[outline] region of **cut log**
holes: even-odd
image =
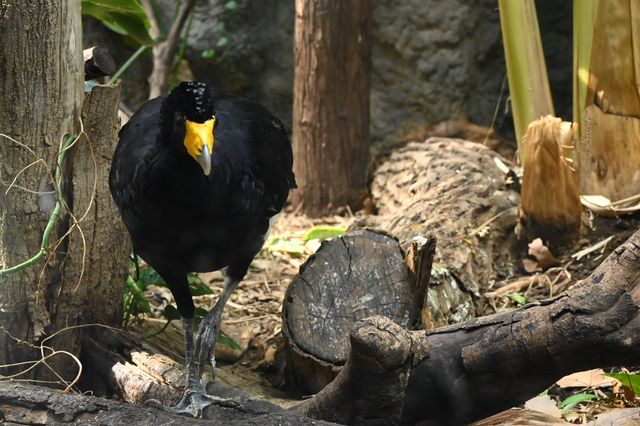
[[[300,268],[300,272],[288,288],[283,307],[283,333],[287,350],[290,371],[303,392],[316,393],[334,378],[338,370],[347,360],[349,352],[349,332],[357,321],[375,315],[383,315],[406,328],[415,328],[419,323],[421,305],[414,285],[408,273],[403,254],[397,240],[383,233],[369,230],[359,230],[345,236],[326,241],[312,257]]]
[[[84,64],[85,78],[84,76],[85,81],[96,79],[110,75],[114,73],[116,69],[115,62],[108,49],[102,47],[94,46],[83,51]]]

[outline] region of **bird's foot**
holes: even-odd
[[[187,388],[181,400],[176,406],[170,407],[164,405],[157,400],[153,399],[145,401],[144,405],[164,410],[169,412],[181,414],[189,414],[195,417],[201,417],[203,409],[210,405],[214,404],[226,407],[236,407],[240,404],[236,401],[231,399],[227,399],[207,394],[203,384],[197,384]]]

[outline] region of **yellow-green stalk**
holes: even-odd
[[[534,0],[498,0],[500,17],[512,109],[520,159],[520,163],[524,165],[524,150],[522,144],[528,125],[534,120],[547,115],[555,115],[547,75]]]
[[[582,130],[584,122],[584,111],[586,104],[586,97],[589,80],[590,61],[593,41],[593,33],[597,8],[598,6],[598,0],[574,0],[573,3],[573,110],[573,118],[574,122],[578,123],[578,132]]]

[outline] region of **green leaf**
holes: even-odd
[[[214,57],[215,53],[216,52],[212,49],[206,49],[201,52],[201,57],[205,59],[210,59]]]
[[[580,394],[575,394],[568,397],[558,404],[558,408],[564,411],[568,411],[569,410],[579,403],[598,398],[597,395],[589,393],[578,393]]]
[[[138,0],[82,0],[82,13],[86,15],[91,16],[99,20],[110,29],[115,32],[132,38],[138,43],[142,45],[149,45],[153,43],[148,31],[151,25],[144,9]]]
[[[199,296],[209,294],[213,294],[213,291],[204,283],[202,281],[196,273],[190,273],[188,276],[188,282],[192,296]]]
[[[216,44],[217,47],[223,47],[229,44],[229,40],[227,37],[223,36],[219,38]]]
[[[197,318],[201,318],[205,317],[208,313],[208,310],[205,309],[201,307],[196,307],[194,312],[194,316]]]
[[[214,26],[214,30],[219,31],[223,31],[225,28],[225,23],[222,21],[218,21]]]
[[[163,287],[166,287],[166,283],[160,275],[159,273],[149,266],[144,267],[140,268],[140,276],[137,283],[143,291],[150,285],[155,285]]]
[[[305,242],[310,240],[317,239],[323,240],[337,237],[345,234],[347,230],[346,227],[338,226],[314,226],[307,231],[304,236],[303,239]]]
[[[140,287],[131,276],[128,276],[126,283],[127,290],[129,291],[133,298],[134,303],[131,304],[130,314],[135,310],[145,312],[143,313],[151,314],[151,309],[149,303],[146,298],[143,291]]]
[[[236,1],[232,0],[231,1],[227,1],[225,4],[225,8],[228,10],[234,10],[238,8],[238,4]]]
[[[604,375],[614,378],[618,380],[625,386],[629,388],[633,391],[636,396],[640,396],[640,374],[616,373],[608,373]]]
[[[518,306],[522,306],[526,304],[527,302],[526,297],[521,293],[513,292],[507,294],[508,297],[515,302]]]
[[[304,254],[305,250],[305,246],[299,241],[280,237],[276,237],[267,242],[267,249],[274,252],[283,252],[291,254]]]
[[[223,332],[221,331],[217,341],[217,343],[226,345],[234,349],[238,350],[242,350],[242,347],[236,342],[231,338]]]
[[[179,311],[172,305],[167,305],[163,310],[163,314],[169,321],[182,319],[181,318]]]

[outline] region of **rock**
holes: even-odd
[[[500,38],[499,17],[496,2],[491,0],[481,0],[472,4],[463,0],[453,0],[446,2],[434,0],[378,0],[374,12],[374,39],[371,111],[371,134],[375,140],[408,140],[408,133],[424,131],[428,127],[448,119],[467,118],[471,121],[486,124],[490,123],[504,73],[503,53]]]
[[[294,2],[277,0],[238,0],[236,10],[224,7],[228,0],[206,0],[206,7],[197,7],[190,32],[187,58],[195,78],[208,83],[259,101],[265,105],[291,129],[293,77],[293,50]],[[212,52],[212,58],[206,56]]]
[[[371,136],[373,142],[416,140],[434,133],[434,125],[448,120],[463,119],[483,125],[491,124],[505,71],[498,10],[495,0],[480,0],[473,3],[463,0],[442,1],[438,0],[378,0],[375,4],[373,21],[373,66],[371,104]],[[290,128],[292,115],[294,1],[264,0],[236,0],[234,8],[226,7],[228,0],[203,0],[197,4],[191,28],[186,56],[195,78],[259,101],[264,104]],[[569,115],[571,108],[571,76],[571,6],[560,8],[543,7],[549,0],[541,0],[539,19],[550,72],[551,87],[561,95],[555,97],[557,112],[562,116]],[[127,105],[135,109],[146,99],[149,62],[144,56],[125,77],[123,97]],[[98,44],[110,48],[119,65],[135,50],[122,44],[98,42],[94,21],[85,19],[85,45]],[[500,107],[496,126],[510,133],[512,126],[510,117]],[[163,20],[167,26],[175,8],[173,0],[159,0],[164,15]],[[121,40],[119,36],[102,27],[103,38]],[[504,104],[509,94],[506,89],[501,98]]]

